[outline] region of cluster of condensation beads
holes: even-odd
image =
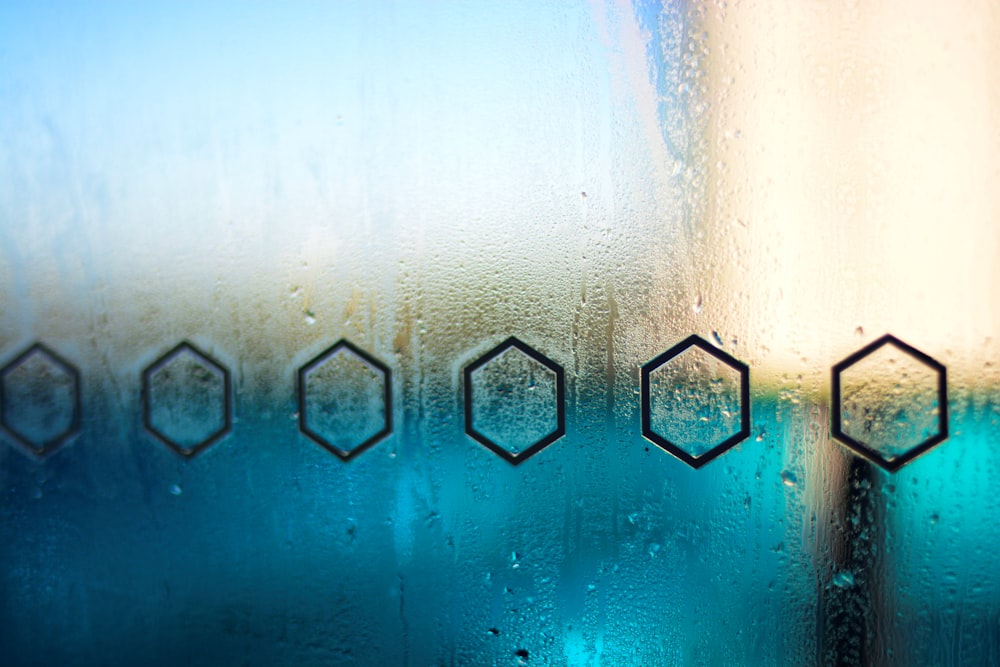
[[[948,437],[947,380],[944,365],[891,335],[883,336],[835,365],[832,374],[832,433],[855,452],[892,472]],[[641,366],[641,435],[688,465],[698,469],[748,437],[750,432],[749,366],[694,334]],[[565,435],[565,380],[563,367],[512,336],[467,365],[463,372],[465,433],[512,465],[522,462]],[[297,373],[298,417],[300,432],[340,458],[349,461],[393,432],[392,372],[384,363],[349,342],[342,339],[302,366]],[[142,373],[143,424],[149,433],[182,457],[192,457],[226,436],[232,428],[232,390],[229,369],[186,340],[151,363]],[[76,435],[81,429],[80,373],[71,363],[45,345],[36,342],[0,369],[0,425],[7,435],[32,454],[45,456]]]

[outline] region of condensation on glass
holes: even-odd
[[[0,663],[20,664],[585,665],[612,664],[996,664],[999,654],[996,508],[1000,267],[999,199],[1000,19],[987,3],[598,2],[183,6],[6,3],[0,16],[0,485]]]

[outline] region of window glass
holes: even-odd
[[[4,664],[568,665],[989,664],[1000,661],[995,474],[997,466],[1000,192],[1000,18],[988,3],[612,2],[584,3],[6,3],[0,10],[0,645]]]

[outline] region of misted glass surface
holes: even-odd
[[[650,406],[652,430],[696,458],[701,456],[739,431],[741,405],[739,372],[714,358],[700,349],[692,347],[650,372]]]
[[[148,413],[147,427],[186,452],[190,451],[224,429],[226,424],[226,403],[227,381],[222,372],[215,364],[192,349],[186,347],[169,354],[145,373],[144,399]]]
[[[303,393],[305,415],[298,415],[299,420],[306,419],[310,430],[340,452],[350,452],[376,435],[385,428],[386,420],[385,390],[386,382],[385,374],[348,348],[339,348],[328,355],[322,357],[306,369],[304,381],[299,388]]]
[[[3,399],[2,410],[3,422],[12,437],[18,440],[30,450],[41,452],[60,444],[63,435],[73,429],[78,390],[72,373],[47,351],[41,348],[34,348],[8,363],[0,377],[0,389]]]
[[[937,434],[939,430],[938,379],[935,370],[887,344],[851,366],[841,373],[842,427],[845,434],[875,450],[888,459],[894,459],[913,447]]]
[[[558,400],[556,372],[515,348],[508,348],[471,372],[472,396],[472,428],[514,456],[519,454],[557,429]]]
[[[594,2],[583,3],[7,3],[0,7],[0,619],[0,665],[1000,665],[1000,575],[997,570],[1000,452],[1000,224],[1000,17],[989,2]],[[697,470],[642,435],[641,367],[693,334],[750,367],[750,436]],[[650,408],[656,427],[696,456],[740,429],[739,375],[693,347],[654,377]],[[865,458],[832,436],[832,368],[888,332],[947,368],[947,398],[940,402],[933,368],[887,345],[842,374],[842,433],[884,456]],[[514,464],[466,433],[466,419],[513,455],[557,432],[561,404],[566,433]],[[547,365],[513,347],[472,372],[473,405],[465,405],[465,370],[513,336],[552,363]],[[949,436],[892,473],[885,468],[939,433],[946,410]]]

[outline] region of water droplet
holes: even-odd
[[[309,325],[315,324],[316,320],[315,315],[313,311],[307,309],[304,312],[304,316],[305,322]]]
[[[798,482],[797,477],[793,472],[785,470],[787,471],[782,471],[781,476],[782,481],[785,486],[793,487],[797,485]]]
[[[712,331],[712,335],[716,343],[719,347],[724,347],[724,343],[720,335],[717,331]]]
[[[184,492],[180,485],[176,484],[172,484],[169,490],[172,495],[179,496]]]
[[[703,297],[699,294],[696,298],[695,302],[692,305],[692,309],[695,314],[700,314],[703,309]]]
[[[831,582],[836,586],[845,589],[853,587],[855,583],[855,579],[853,573],[847,570],[836,573]]]

